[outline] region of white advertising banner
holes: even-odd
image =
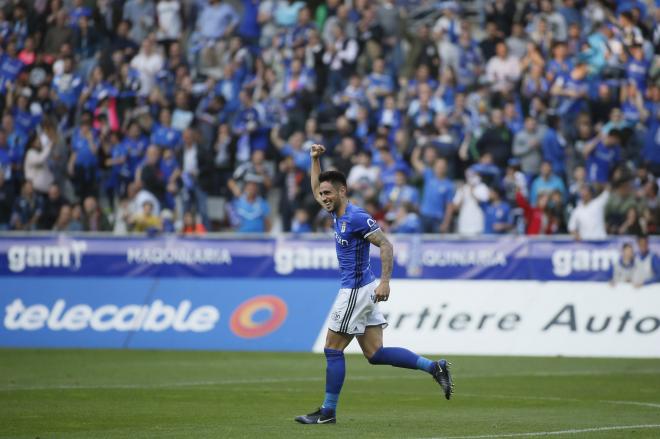
[[[614,287],[602,282],[475,281],[407,280],[392,280],[390,300],[380,305],[390,324],[384,332],[384,346],[402,346],[420,353],[437,354],[512,355],[602,357],[637,357],[660,358],[660,285],[650,285],[637,289],[629,285],[618,285]],[[315,352],[322,352],[325,339],[326,324],[318,337],[314,347]],[[359,345],[354,341],[346,352],[359,352]]]

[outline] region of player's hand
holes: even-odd
[[[390,287],[389,282],[383,282],[381,281],[375,290],[375,302],[386,301],[388,300],[390,293]]]
[[[325,153],[326,149],[323,145],[319,144],[314,144],[311,146],[310,153],[311,157],[314,158],[320,157],[321,155]]]

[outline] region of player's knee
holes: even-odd
[[[376,349],[367,350],[363,351],[364,356],[366,357],[369,363],[373,365],[382,364],[380,353],[382,347],[380,347]]]

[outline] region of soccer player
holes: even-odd
[[[305,424],[336,423],[336,407],[345,376],[344,350],[355,336],[367,360],[373,365],[385,365],[426,371],[440,384],[445,397],[449,399],[453,391],[452,381],[446,360],[432,361],[403,348],[395,347],[384,348],[382,330],[388,325],[377,303],[388,300],[390,293],[389,282],[393,266],[393,247],[372,217],[363,209],[348,201],[346,177],[339,171],[321,171],[320,157],[325,151],[324,145],[314,144],[311,148],[311,184],[315,198],[333,218],[337,254],[340,268],[341,286],[332,310],[324,350],[327,362],[326,375],[326,394],[322,405],[316,412],[296,417],[296,421]],[[369,249],[371,243],[380,248],[382,269],[379,283],[370,269]]]

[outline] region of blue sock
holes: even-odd
[[[381,365],[390,365],[395,367],[424,370],[430,373],[434,362],[418,355],[406,349],[397,347],[391,347],[385,348],[381,347],[369,360],[370,364]]]
[[[336,410],[338,400],[345,377],[345,359],[342,351],[330,349],[324,349],[327,363],[326,374],[326,392],[324,401],[322,405],[322,409],[327,409],[333,412]]]

